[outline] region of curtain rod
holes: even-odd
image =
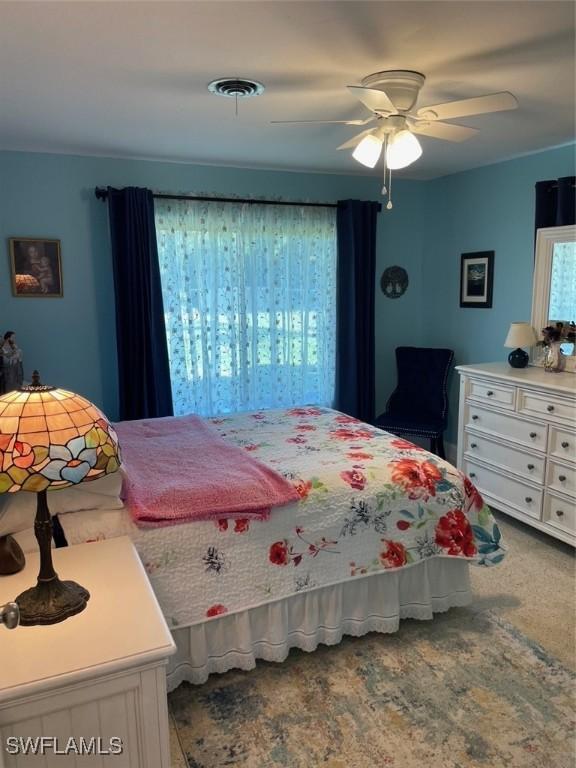
[[[283,205],[305,207],[337,208],[337,204],[306,202],[282,201],[251,199],[201,196],[183,195],[157,194],[153,194],[154,199],[189,200],[215,202],[240,203],[272,205]],[[108,192],[106,188],[102,187],[95,187],[95,194],[96,198],[102,201],[106,201],[108,197]]]

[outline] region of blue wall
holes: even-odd
[[[383,210],[379,217],[376,299],[377,412],[382,410],[395,381],[394,348],[399,345],[449,346],[455,350],[458,363],[504,360],[507,353],[502,346],[510,321],[530,318],[533,253],[534,182],[574,173],[574,146],[555,149],[427,182],[394,181],[394,211]],[[64,297],[60,299],[14,298],[11,294],[7,249],[0,261],[0,330],[15,330],[25,355],[25,376],[36,366],[45,380],[80,392],[99,404],[112,419],[117,416],[117,384],[113,289],[106,206],[94,199],[93,190],[96,185],[140,185],[163,191],[273,196],[297,199],[332,201],[345,198],[380,199],[380,180],[358,176],[280,172],[121,159],[0,152],[0,239],[16,236],[56,237],[62,241]],[[460,253],[480,250],[495,250],[494,307],[490,310],[459,309]],[[379,289],[379,279],[384,267],[396,264],[406,267],[411,283],[405,296],[397,300],[385,299]],[[457,411],[457,376],[451,378],[451,428],[447,438],[454,440]]]
[[[63,299],[12,298],[7,253],[0,260],[0,330],[15,330],[24,354],[26,377],[37,367],[45,381],[82,393],[101,406],[112,419],[117,416],[117,385],[113,286],[106,206],[94,199],[95,185],[139,185],[162,191],[273,196],[296,199],[331,201],[348,198],[379,199],[381,183],[369,177],[280,172],[119,159],[7,152],[0,152],[0,240],[19,235],[61,239],[64,295]],[[393,348],[399,343],[417,343],[422,324],[421,290],[422,228],[419,223],[424,211],[424,187],[419,182],[395,182],[395,209],[380,215],[378,243],[378,277],[386,265],[399,264],[406,266],[412,281],[408,292],[400,301],[387,300],[377,288],[377,377],[378,407],[382,408],[395,379]]]
[[[394,180],[394,207],[392,211],[383,210],[380,216],[379,227],[375,318],[376,328],[376,414],[383,413],[388,397],[396,385],[396,365],[394,351],[397,346],[421,346],[423,332],[427,319],[422,302],[425,293],[422,270],[422,260],[425,254],[426,233],[424,225],[427,211],[426,183],[414,182],[399,196],[398,191],[401,182]],[[380,289],[380,278],[385,267],[396,265],[404,267],[408,271],[409,283],[407,291],[400,299],[385,298]],[[372,197],[377,200],[381,187],[380,182]]]
[[[553,149],[432,181],[426,184],[426,213],[423,264],[423,303],[425,320],[422,337],[424,345],[449,347],[455,350],[457,363],[474,363],[505,360],[509,352],[502,346],[511,321],[530,321],[531,311],[534,250],[534,186],[537,181],[575,174],[575,145]],[[495,250],[493,309],[459,308],[460,253]],[[456,437],[458,376],[454,375],[451,381],[451,404],[450,427],[446,438],[454,442]]]

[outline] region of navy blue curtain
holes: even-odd
[[[337,214],[337,303],[335,408],[368,422],[373,422],[375,403],[375,298],[377,213],[382,209],[380,203],[355,200],[338,201]]]
[[[173,414],[169,365],[156,237],[153,196],[151,190],[130,187],[119,190],[108,187],[108,198],[116,303],[116,323],[119,381],[120,419],[125,420],[168,416]]]
[[[576,206],[575,195],[575,187],[576,177],[570,176],[552,180],[541,181],[535,184],[536,190],[535,230],[547,227],[574,225],[575,221]]]

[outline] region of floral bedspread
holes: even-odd
[[[327,408],[307,407],[239,414],[208,420],[226,440],[233,442],[292,481],[301,497],[299,502],[274,510],[268,521],[228,520],[197,522],[152,530],[136,528],[126,511],[98,515],[89,523],[85,512],[60,516],[69,543],[129,533],[138,549],[168,621],[174,626],[194,624],[223,613],[238,611],[299,592],[386,570],[404,568],[431,557],[457,557],[485,567],[500,563],[506,551],[490,511],[470,481],[452,465],[413,444]]]

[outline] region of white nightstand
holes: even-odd
[[[73,579],[87,588],[91,596],[85,611],[61,623],[49,626],[25,627],[8,630],[0,626],[0,768],[19,768],[24,765],[45,768],[70,768],[112,766],[116,768],[170,768],[165,665],[175,646],[139,558],[129,538],[124,537],[105,541],[79,545],[54,551],[54,565],[61,579]],[[43,756],[10,755],[6,750],[8,737],[41,737],[56,737],[58,750],[69,749],[68,755],[58,755],[49,747]],[[0,578],[0,604],[11,600],[24,589],[35,583],[38,569],[38,556],[28,554],[26,568],[19,574]],[[74,755],[75,747],[68,742],[71,736],[78,745],[82,736],[87,743],[95,736],[95,748],[117,750],[117,742],[109,743],[112,736],[122,740],[122,754],[98,757]],[[8,744],[14,748],[13,738]]]

